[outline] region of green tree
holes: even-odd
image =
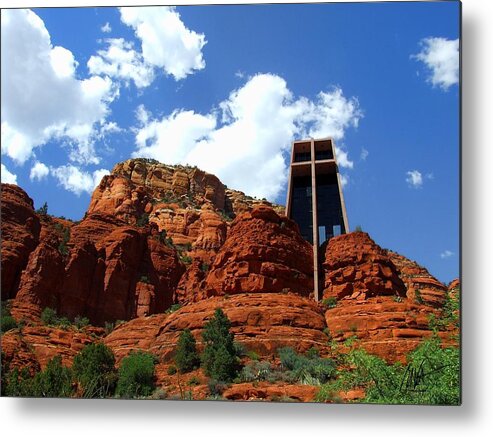
[[[73,392],[73,388],[72,383],[73,377],[71,369],[62,365],[62,359],[60,354],[49,361],[45,370],[36,374],[32,384],[32,396],[39,397],[48,397],[52,398],[57,397],[70,397]]]
[[[237,374],[239,365],[239,361],[234,344],[234,334],[230,332],[231,323],[227,317],[221,309],[217,308],[214,315],[209,322],[206,323],[202,336],[205,344],[205,348],[201,358],[206,375],[220,381],[231,381]]]
[[[8,396],[23,397],[48,397],[52,398],[59,397],[69,397],[73,394],[72,375],[70,368],[63,366],[61,356],[58,355],[50,360],[44,370],[37,373],[32,378],[26,367],[21,370],[14,368],[5,378],[6,385],[4,393]]]
[[[122,360],[118,373],[119,376],[116,391],[116,395],[123,398],[133,398],[151,395],[155,388],[155,364],[153,355],[145,352],[133,352]]]
[[[116,384],[117,376],[115,366],[115,359],[112,351],[108,347],[101,343],[93,343],[86,346],[75,356],[72,369],[74,372],[75,377],[82,387],[84,397],[93,398],[104,398],[112,395]]]
[[[177,351],[175,357],[175,362],[177,367],[181,373],[185,373],[191,371],[200,366],[200,358],[197,351],[196,346],[196,342],[190,330],[188,328],[181,332],[178,342]]]

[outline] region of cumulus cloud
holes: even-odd
[[[52,175],[57,178],[60,185],[65,189],[74,193],[79,196],[84,192],[91,194],[100,182],[103,176],[110,173],[105,169],[101,169],[91,172],[84,171],[77,167],[72,165],[65,165],[50,169]]]
[[[335,88],[327,92],[320,92],[314,101],[303,97],[295,98],[283,78],[272,74],[257,74],[240,88],[231,92],[228,98],[218,105],[219,109],[203,115],[189,110],[179,110],[159,119],[153,119],[143,106],[139,107],[136,114],[139,124],[136,133],[136,149],[132,156],[154,158],[169,164],[192,164],[217,175],[227,185],[259,197],[264,197],[274,200],[281,192],[285,185],[287,177],[286,155],[290,150],[292,140],[296,137],[330,137],[340,141],[344,136],[345,129],[357,126],[362,114],[357,99],[345,97],[341,89]],[[340,165],[351,168],[353,164],[345,150],[337,149]]]
[[[128,84],[130,80],[134,81],[136,87],[140,88],[149,86],[152,82],[154,78],[154,68],[150,65],[144,62],[142,55],[133,49],[133,44],[124,40],[123,38],[106,39],[107,46],[106,50],[99,50],[97,56],[91,56],[87,64],[89,70],[91,74],[102,75],[107,75],[113,78],[117,78]]]
[[[101,31],[104,33],[110,33],[112,29],[109,23],[110,22],[106,22],[101,28]]]
[[[83,80],[78,80],[75,75],[77,64],[72,53],[63,47],[52,47],[50,36],[43,22],[34,12],[24,9],[2,10],[1,37],[1,95],[2,117],[1,127],[2,143],[2,153],[7,155],[17,163],[22,164],[32,156],[34,150],[50,140],[63,140],[70,150],[70,159],[82,163],[99,163],[94,147],[93,140],[98,128],[109,113],[108,105],[114,98],[116,94],[111,80],[107,77],[92,76]]]
[[[360,159],[364,161],[366,160],[369,154],[369,151],[367,149],[363,148],[362,147],[360,155]]]
[[[30,180],[33,181],[37,180],[40,181],[48,176],[49,172],[49,168],[45,164],[38,161],[32,166],[30,173]]]
[[[443,259],[449,258],[453,256],[454,254],[455,253],[449,250],[446,250],[440,254],[440,257]]]
[[[416,170],[406,172],[407,176],[406,181],[410,187],[415,188],[421,188],[423,184],[423,177],[420,171]]]
[[[2,183],[17,184],[17,176],[9,171],[4,164],[1,164],[1,170],[0,175],[1,181]]]
[[[416,55],[412,55],[413,58],[423,62],[429,71],[430,75],[427,80],[434,86],[438,86],[446,91],[451,86],[459,83],[459,39],[451,40],[440,37],[430,37],[424,39],[420,42],[421,48],[421,52]]]

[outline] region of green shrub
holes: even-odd
[[[149,216],[147,213],[143,213],[137,220],[136,222],[136,226],[139,227],[144,227],[149,224]]]
[[[333,308],[336,307],[337,303],[337,298],[335,297],[329,297],[329,298],[322,300],[322,304],[327,307],[329,308]]]
[[[433,338],[425,341],[409,355],[406,367],[399,363],[388,364],[380,358],[369,354],[361,349],[355,349],[346,356],[345,368],[351,370],[342,370],[336,381],[326,385],[319,393],[316,400],[325,401],[332,399],[338,391],[359,387],[365,389],[365,397],[362,401],[369,403],[392,404],[460,405],[460,350],[455,347],[441,348],[439,338]]]
[[[168,314],[175,312],[181,308],[181,304],[173,304],[164,312]]]
[[[113,394],[117,378],[115,366],[115,359],[113,353],[110,348],[101,343],[93,343],[86,346],[75,356],[72,369],[74,372],[75,377],[82,387],[84,397],[93,398],[103,398],[111,396]]]
[[[234,344],[234,335],[230,331],[231,324],[228,318],[220,308],[217,308],[212,318],[205,324],[202,336],[205,344],[205,348],[201,358],[206,375],[220,381],[231,381],[237,374],[239,365],[239,361]]]
[[[144,275],[142,275],[139,280],[139,282],[145,283],[148,284],[150,283],[150,281],[148,277]]]
[[[68,255],[69,251],[67,244],[70,239],[70,228],[68,227],[64,227],[64,226],[57,223],[57,229],[59,229],[61,233],[61,238],[58,246],[58,250],[61,255],[66,256]]]
[[[297,354],[292,348],[286,347],[278,350],[279,355],[282,367],[290,372],[291,378],[303,384],[318,385],[325,383],[336,374],[336,366],[333,360],[326,358],[319,358],[317,349],[309,351],[308,356]]]
[[[272,367],[270,363],[266,361],[255,361],[243,367],[237,379],[241,382],[265,381],[269,380],[272,373]]]
[[[177,367],[181,373],[185,373],[194,370],[200,366],[200,358],[198,353],[196,349],[196,342],[194,337],[189,329],[185,329],[180,335],[177,346],[177,349],[175,357],[175,362]]]
[[[18,327],[17,323],[13,317],[11,316],[9,303],[5,302],[2,302],[1,306],[0,327],[0,333],[4,333],[10,330]]]
[[[192,258],[190,256],[186,255],[180,257],[181,262],[185,264],[191,264],[192,262]]]
[[[49,308],[47,307],[42,311],[41,316],[41,321],[46,325],[54,325],[58,322],[57,314],[55,309]]]
[[[63,366],[61,356],[56,356],[49,361],[44,371],[36,373],[34,377],[30,376],[26,368],[20,371],[16,368],[7,375],[5,392],[7,396],[38,397],[69,397],[73,394],[72,377],[72,371],[67,367]]]
[[[354,230],[354,232],[362,232],[362,227],[359,225],[357,225]]]
[[[219,381],[215,379],[210,379],[208,382],[208,389],[210,396],[216,397],[216,398],[221,396],[224,391],[228,388],[228,384],[227,383],[223,381]]]
[[[177,368],[173,365],[172,365],[168,367],[167,372],[168,375],[173,375],[177,373]]]
[[[133,352],[122,360],[118,373],[119,377],[116,389],[116,395],[123,398],[133,398],[151,395],[155,388],[155,368],[154,357],[150,353],[142,352]]]
[[[90,322],[88,318],[86,317],[76,316],[74,320],[74,325],[78,328],[76,329],[81,329],[89,325]]]
[[[257,361],[261,358],[260,357],[258,353],[254,351],[248,351],[246,354],[246,356],[252,360]]]
[[[203,273],[204,271],[204,273],[209,271],[210,265],[206,263],[201,263],[200,268]]]
[[[198,377],[194,376],[186,383],[190,386],[196,386],[201,384],[200,379]]]
[[[48,214],[48,206],[47,202],[43,202],[45,203],[39,208],[35,211],[37,214],[45,216]]]

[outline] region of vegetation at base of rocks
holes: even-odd
[[[144,227],[149,224],[149,215],[150,214],[144,213],[137,219],[136,224],[136,226],[139,227]]]
[[[234,218],[234,214],[232,213],[227,213],[223,210],[219,210],[218,212],[221,218],[225,221],[229,222],[233,220]]]
[[[167,372],[168,375],[175,375],[177,373],[177,369],[176,366],[172,365],[168,367]]]
[[[209,380],[207,384],[210,397],[211,396],[217,398],[221,398],[222,393],[229,387],[229,384],[223,381],[219,381],[213,378],[209,379]]]
[[[192,386],[196,386],[201,384],[201,383],[200,379],[196,376],[193,376],[187,383],[187,385]]]
[[[173,243],[173,241],[171,237],[167,237],[167,233],[166,230],[161,230],[154,238],[163,243],[168,247],[173,248],[175,247]]]
[[[337,298],[332,296],[332,297],[327,298],[322,300],[322,305],[323,305],[328,308],[333,308],[337,306]]]
[[[139,280],[139,282],[146,283],[146,284],[150,284],[150,280],[149,279],[146,275],[142,275]]]
[[[1,305],[0,328],[0,333],[4,333],[10,330],[18,327],[18,325],[16,321],[12,316],[10,310],[10,303],[8,302],[2,302]]]
[[[419,304],[423,304],[424,302],[422,298],[422,297],[421,293],[419,289],[416,289],[415,292],[415,298],[414,296],[415,303]]]
[[[152,354],[145,352],[133,352],[126,356],[122,361],[118,370],[118,381],[116,387],[116,396],[123,398],[133,398],[150,396],[155,389],[155,358]]]
[[[187,265],[192,263],[192,258],[190,256],[186,255],[181,256],[180,254],[179,258],[182,263]]]
[[[181,373],[186,373],[192,371],[200,366],[200,357],[197,351],[196,346],[196,342],[190,330],[187,328],[181,332],[178,342],[176,354],[174,359],[176,366]]]
[[[172,304],[165,312],[166,314],[170,314],[180,309],[181,308],[181,304],[177,303],[178,304]]]
[[[203,368],[206,375],[216,380],[228,382],[233,380],[237,375],[239,368],[239,360],[234,343],[234,334],[230,332],[231,324],[228,318],[220,308],[217,308],[213,316],[205,325],[202,333],[202,337],[205,344],[205,348],[201,358]]]
[[[285,347],[278,350],[282,368],[287,371],[290,379],[297,381],[302,384],[313,385],[317,385],[324,384],[336,375],[336,364],[331,358],[321,358],[316,349],[312,348],[305,355],[297,354],[291,347]]]
[[[428,317],[429,328],[435,331],[443,331],[447,329],[451,326],[455,328],[459,328],[460,323],[459,312],[460,306],[460,302],[459,291],[457,294],[453,296],[447,295],[444,305],[441,310],[441,312],[438,317],[435,314],[431,313]]]
[[[80,385],[83,391],[83,397],[90,398],[105,398],[113,395],[116,385],[118,377],[115,367],[115,358],[111,349],[101,343],[93,343],[86,346],[75,356],[72,368],[75,378]]]
[[[259,354],[257,352],[253,351],[247,351],[246,354],[247,357],[254,361],[258,361],[260,358]]]
[[[205,273],[209,271],[210,267],[211,266],[207,263],[202,262],[200,266],[200,270]]]
[[[73,395],[74,390],[72,382],[73,378],[71,369],[62,365],[62,357],[58,355],[50,360],[44,370],[37,373],[32,377],[26,368],[20,370],[16,368],[9,372],[6,378],[5,390],[4,394],[7,396],[24,397],[69,397]],[[2,393],[4,388],[2,385]]]
[[[362,388],[365,392],[365,397],[361,402],[369,403],[390,404],[460,405],[460,350],[456,347],[442,348],[439,339],[435,337],[425,341],[409,355],[408,363],[405,367],[402,363],[388,364],[381,358],[371,355],[362,349],[355,349],[345,356],[345,364],[339,372],[336,380],[321,387],[316,400],[322,402],[334,400],[340,391],[346,391],[356,388]]]
[[[266,361],[254,361],[246,365],[242,368],[238,376],[235,380],[235,382],[246,382],[265,381],[269,381],[273,382],[271,377],[273,374],[273,367],[270,362]]]
[[[59,327],[63,329],[67,329],[71,327],[74,327],[79,330],[89,325],[91,323],[87,317],[76,316],[73,321],[64,316],[58,316],[56,310],[52,308],[47,307],[42,311],[41,316],[41,320],[45,326]]]
[[[36,214],[46,216],[48,215],[48,206],[47,202],[43,202],[45,203],[39,208],[35,210]]]
[[[59,223],[55,223],[54,228],[56,229],[57,233],[59,236],[60,240],[59,244],[57,248],[60,254],[64,256],[68,256],[69,250],[67,244],[70,239],[70,227],[66,227]]]

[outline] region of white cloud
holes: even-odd
[[[169,164],[191,164],[217,175],[227,185],[261,198],[265,197],[274,200],[281,192],[285,185],[287,177],[287,168],[284,157],[289,151],[294,137],[302,138],[308,135],[342,139],[348,126],[356,126],[362,116],[357,99],[347,99],[339,88],[320,93],[314,102],[302,97],[295,99],[283,78],[270,74],[259,74],[249,79],[244,86],[232,92],[228,99],[219,104],[220,110],[203,115],[192,111],[180,110],[160,119],[153,119],[143,106],[139,107],[136,114],[140,124],[136,134],[136,149],[132,156],[154,158]],[[353,164],[347,157],[347,152],[339,149],[338,158],[342,166],[351,168]]]
[[[49,168],[45,164],[38,161],[32,166],[30,173],[30,180],[32,181],[36,180],[40,181],[48,176],[49,172]]]
[[[101,31],[104,33],[110,33],[112,29],[109,23],[110,22],[106,22],[101,28]]]
[[[17,176],[9,171],[4,164],[1,164],[1,170],[0,174],[2,183],[17,184]]]
[[[411,170],[413,171],[409,171],[405,174],[407,174],[406,182],[408,183],[410,187],[417,188],[421,188],[423,184],[423,178],[421,173],[417,170]]]
[[[369,151],[367,149],[363,148],[362,147],[360,155],[360,159],[364,161],[366,160],[369,154]]]
[[[116,39],[107,39],[106,42],[108,46],[106,50],[99,50],[97,56],[91,56],[87,64],[91,74],[104,74],[114,78],[118,78],[127,84],[130,80],[134,81],[136,87],[140,88],[149,86],[152,82],[154,78],[154,68],[150,65],[144,62],[142,55],[134,50],[132,43],[127,42],[122,38]]]
[[[69,148],[71,159],[85,163],[95,163],[99,161],[92,141],[99,127],[109,112],[108,105],[116,96],[112,81],[108,78],[94,76],[84,80],[78,80],[75,75],[77,64],[71,52],[63,47],[52,46],[49,34],[43,22],[34,12],[24,9],[2,10],[1,43],[1,59],[2,153],[7,155],[17,163],[22,164],[32,156],[34,149],[53,139],[63,140]]]
[[[51,174],[58,179],[59,184],[65,189],[74,193],[79,196],[84,192],[91,194],[101,180],[104,175],[109,174],[109,171],[105,169],[100,169],[91,173],[84,171],[77,167],[72,165],[66,165],[55,168],[51,168]]]
[[[459,83],[459,39],[449,40],[445,38],[437,37],[424,38],[420,43],[422,47],[421,52],[416,55],[412,55],[412,57],[421,61],[425,64],[430,71],[431,75],[427,79],[434,86],[438,86],[446,91],[451,86]]]
[[[162,69],[177,80],[183,79],[195,70],[201,70],[206,66],[203,58],[202,49],[206,43],[205,35],[197,33],[187,28],[176,11],[174,7],[162,6],[155,7],[120,7],[121,21],[134,29],[136,37],[140,39],[142,46],[142,55],[146,64]]]
[[[449,250],[446,250],[440,254],[440,257],[443,259],[449,258],[453,256],[454,254],[455,253]]]
[[[344,188],[349,182],[349,176],[345,174],[340,174],[340,182],[342,187]]]

